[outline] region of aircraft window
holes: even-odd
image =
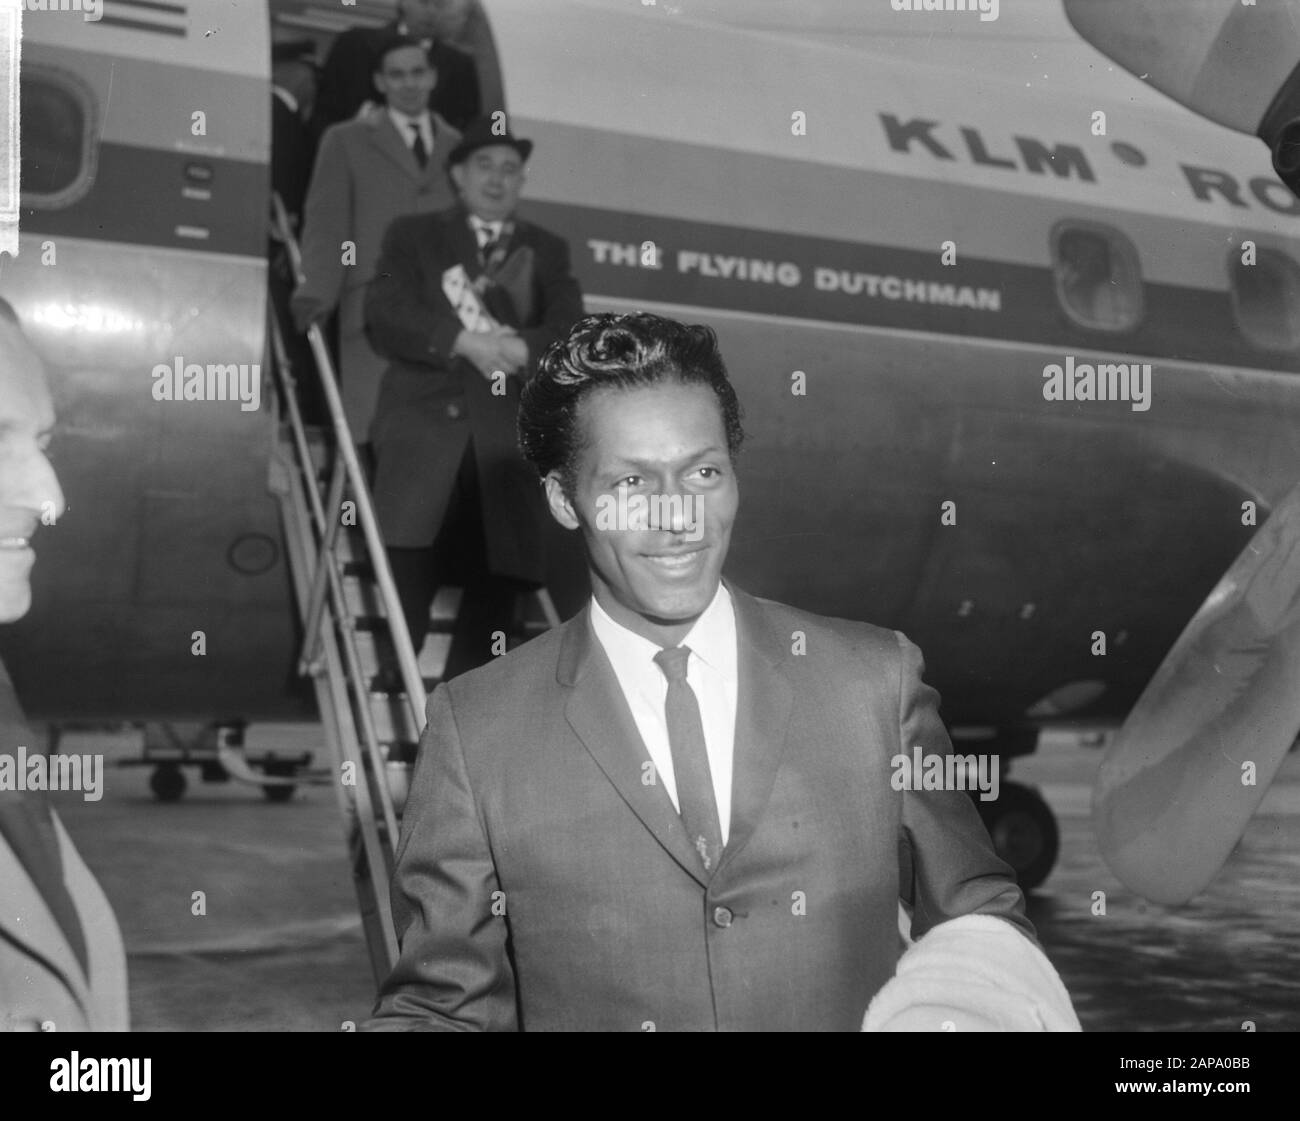
[[[1262,247],[1257,250],[1256,263],[1243,265],[1238,249],[1233,251],[1229,259],[1233,310],[1241,333],[1253,346],[1272,351],[1289,351],[1300,347],[1300,266],[1286,254],[1277,250]]]
[[[1080,223],[1061,223],[1052,232],[1053,262],[1058,300],[1066,314],[1074,323],[1091,330],[1117,332],[1133,329],[1143,317],[1144,301],[1140,267],[1136,250],[1128,239],[1117,230],[1100,225]]]
[[[42,208],[66,206],[88,188],[92,175],[91,144],[91,114],[89,94],[69,79],[52,73],[30,73],[25,66],[20,79],[21,115],[21,190],[23,203]]]

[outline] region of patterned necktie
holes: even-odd
[[[428,152],[425,146],[421,129],[418,125],[412,125],[413,137],[411,150],[420,168],[424,170],[428,161]]]
[[[690,651],[688,647],[662,649],[654,658],[668,680],[665,713],[681,817],[706,874],[714,871],[723,846],[718,812],[709,764],[702,720],[696,697],[686,678]]]
[[[484,221],[481,225],[476,226],[476,234],[480,242],[479,252],[481,260],[485,267],[491,267],[494,263],[492,258],[502,240],[503,227],[495,228]]]

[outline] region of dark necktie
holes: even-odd
[[[679,812],[705,872],[711,874],[715,869],[723,847],[718,812],[709,764],[702,720],[696,697],[686,678],[690,651],[686,646],[661,650],[654,658],[668,681],[665,705],[666,720],[677,789]]]
[[[411,146],[411,150],[420,168],[424,170],[428,161],[428,152],[425,146],[421,130],[418,125],[412,125],[413,135],[413,141]]]
[[[491,268],[492,264],[492,256],[502,241],[500,232],[494,233],[491,226],[484,226],[481,231],[484,236],[483,243],[480,247],[480,258],[485,267]]]

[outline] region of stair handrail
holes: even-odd
[[[426,693],[372,503],[343,406],[336,376],[319,323],[311,323],[306,333],[336,440],[336,451],[341,457],[357,510],[357,516],[389,626],[414,727],[422,733],[425,722]],[[304,280],[301,251],[293,234],[285,207],[277,192],[272,192],[273,226],[286,250],[295,281],[300,285]]]
[[[358,732],[375,776],[384,776],[386,760],[378,738],[374,718],[364,695],[362,668],[355,645],[355,632],[337,568],[330,560],[336,521],[326,518],[325,510],[337,505],[342,487],[341,458],[331,480],[331,502],[322,504],[319,486],[312,478],[314,468],[298,402],[294,397],[292,364],[289,359],[274,309],[269,309],[268,321],[276,367],[279,371],[300,470],[302,487],[310,507],[307,529],[317,550],[306,597],[300,609],[304,620],[313,619],[317,629],[310,656],[300,660],[300,672],[314,674],[320,669],[341,662],[348,681],[356,682],[356,704],[353,710],[354,732]],[[383,780],[376,782],[375,793],[384,817],[389,854],[395,853],[398,833],[396,812],[389,786]],[[345,629],[332,660],[327,653],[327,631],[337,622]]]
[[[385,905],[383,886],[389,881],[396,831],[391,795],[383,776],[383,763],[374,761],[378,752],[371,727],[364,729],[376,779],[372,793],[369,780],[334,783],[345,823],[350,821],[356,831],[348,837],[363,925],[377,985],[389,975],[397,959],[397,940],[391,909]],[[310,596],[312,553],[324,523],[324,512],[298,403],[294,396],[292,367],[287,358],[275,309],[268,305],[268,320],[276,373],[283,393],[271,398],[277,434],[282,425],[278,403],[283,400],[295,441],[299,469],[294,471],[284,459],[282,441],[272,448],[272,487],[280,494],[285,512],[285,541],[294,593],[300,611],[305,617]],[[313,666],[312,678],[325,736],[342,781],[350,765],[358,776],[365,770],[355,723],[365,703],[354,704],[347,689],[337,685],[346,680],[342,647],[351,646],[349,633],[336,634],[332,612],[344,602],[335,568],[318,551],[314,557],[316,569],[329,574],[330,596],[322,611],[319,673]],[[387,826],[387,847],[381,842],[374,807],[375,797],[381,802]],[[350,847],[359,841],[360,851]]]

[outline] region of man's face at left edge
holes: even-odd
[[[58,519],[65,510],[64,498],[46,453],[55,418],[41,360],[18,326],[0,317],[0,622],[11,622],[25,615],[31,603],[30,575],[35,558],[31,541],[42,520]]]
[[[709,386],[668,380],[648,387],[596,389],[579,404],[576,426],[580,445],[570,495],[557,471],[546,477],[546,489],[552,513],[563,526],[582,530],[596,600],[617,622],[663,646],[677,645],[716,595],[739,502],[738,483],[728,450],[721,404]]]

